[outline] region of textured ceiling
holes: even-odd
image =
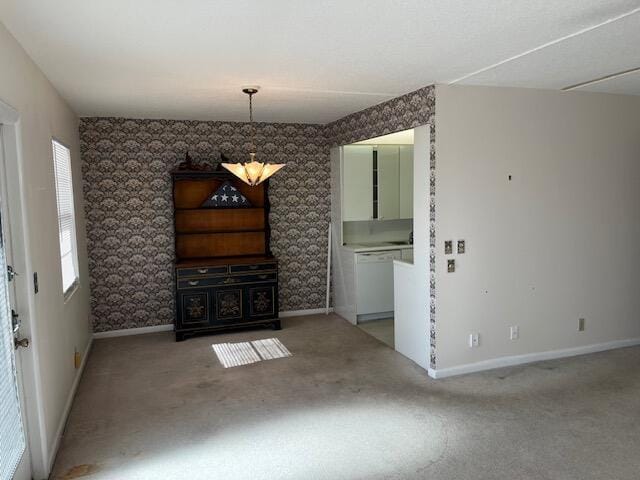
[[[246,120],[246,98],[239,90],[243,84],[257,84],[263,87],[256,99],[256,120],[324,123],[432,83],[448,83],[563,88],[640,66],[640,0],[403,0],[341,0],[311,2],[291,0],[118,0],[100,1],[0,0],[0,19],[80,116],[120,116],[152,118]],[[640,74],[600,82],[581,89],[640,94]]]

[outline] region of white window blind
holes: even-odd
[[[73,193],[70,150],[59,142],[52,140],[56,188],[59,234],[63,289],[64,294],[68,294],[78,281],[78,265],[75,228],[75,219],[73,201]]]

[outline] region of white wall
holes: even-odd
[[[436,122],[437,346],[437,370],[508,356],[579,347],[640,337],[640,132],[640,98],[600,94],[496,88],[438,86],[436,90],[437,112]],[[466,239],[467,254],[453,256],[457,263],[456,273],[446,273],[445,240]],[[473,349],[466,346],[470,332],[480,332],[481,346]],[[509,325],[520,325],[520,340],[509,340]],[[586,318],[586,331],[578,332],[578,317]]]
[[[20,114],[21,154],[23,174],[28,250],[33,270],[39,273],[39,293],[33,297],[32,326],[32,352],[36,353],[36,366],[39,370],[39,388],[43,395],[41,418],[36,420],[30,411],[30,423],[39,420],[45,431],[45,442],[41,452],[32,452],[34,458],[44,457],[43,465],[36,465],[36,476],[42,477],[54,453],[56,443],[78,371],[74,367],[74,348],[84,353],[90,342],[88,275],[78,127],[78,119],[44,76],[2,24],[0,24],[0,100],[13,107]],[[63,299],[58,237],[55,189],[51,145],[52,136],[71,148],[80,264],[80,289],[65,303]],[[22,272],[21,279],[28,279],[25,287],[32,289],[32,272]]]
[[[413,207],[415,222],[413,253],[414,257],[413,264],[409,265],[400,262],[394,262],[394,308],[395,350],[411,359],[423,368],[428,369],[430,356],[429,284],[430,268],[429,259],[430,249],[429,245],[430,159],[431,125],[425,125],[414,128],[414,166],[413,189]]]
[[[395,220],[379,220],[343,222],[343,242],[346,244],[357,244],[363,242],[408,241],[413,227],[413,219],[397,219]]]

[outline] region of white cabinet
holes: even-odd
[[[378,146],[377,151],[377,189],[378,207],[377,218],[381,220],[390,220],[400,218],[400,191],[399,146]]]
[[[367,221],[373,219],[373,146],[369,145],[349,145],[343,147],[342,176],[342,187],[343,221]]]
[[[413,145],[380,145],[375,148],[375,162],[374,160],[374,145],[348,145],[343,147],[341,167],[342,209],[342,221],[353,221],[413,219]]]
[[[403,145],[399,147],[399,218],[404,219],[413,219],[413,145]]]

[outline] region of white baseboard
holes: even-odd
[[[429,376],[436,379],[505,367],[513,366],[535,362],[581,355],[615,349],[640,345],[640,338],[633,338],[571,348],[504,357],[451,367],[440,369],[428,369]]]
[[[94,339],[108,338],[125,336],[160,332],[173,331],[174,325],[172,324],[163,325],[116,330],[101,332],[97,332],[92,335]],[[311,315],[323,314],[327,311],[323,308],[318,309],[313,309],[289,311],[280,312],[278,317],[282,318]],[[329,308],[329,313],[333,312],[333,308]]]
[[[357,315],[357,319],[356,324],[365,323],[369,321],[374,321],[382,319],[390,319],[394,318],[394,310],[389,312],[385,312],[368,314],[363,314]]]
[[[126,329],[122,329],[102,332],[97,332],[93,334],[93,338],[97,339],[134,335],[150,333],[162,332],[169,331],[173,331],[175,325],[171,324]]]
[[[282,318],[301,316],[313,315],[320,314],[326,314],[326,308],[320,308],[318,309],[295,310],[293,311],[283,311],[279,312],[279,317]],[[329,308],[329,313],[333,312],[333,308]]]
[[[83,353],[81,363],[77,371],[66,402],[60,421],[56,430],[55,436],[49,452],[48,461],[46,468],[46,472],[51,472],[60,444],[61,440],[77,389],[85,367],[88,357],[90,353],[93,341],[93,337],[90,337],[86,348]]]

